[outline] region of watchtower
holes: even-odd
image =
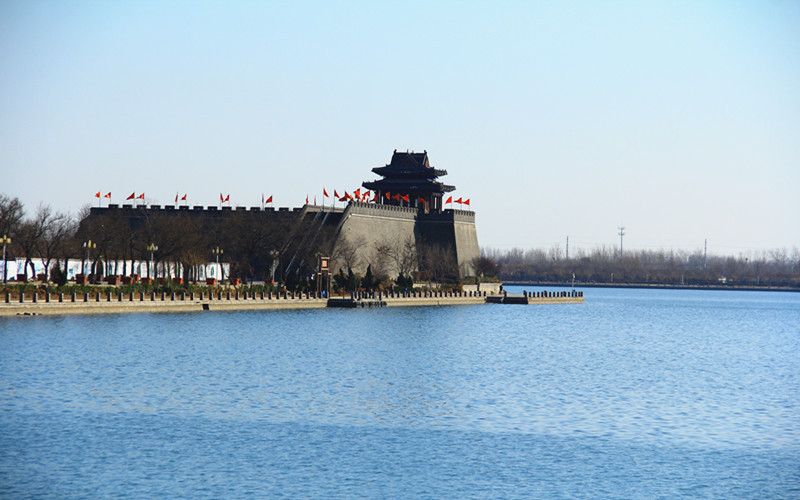
[[[430,164],[426,150],[422,153],[410,152],[399,152],[395,149],[390,163],[382,167],[376,167],[372,169],[373,173],[380,175],[383,179],[362,182],[362,187],[374,191],[380,204],[422,208],[427,212],[440,213],[444,207],[442,202],[444,193],[454,191],[456,187],[439,182],[437,178],[448,174],[446,170],[433,168]]]

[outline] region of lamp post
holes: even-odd
[[[158,250],[158,246],[154,245],[156,244],[151,243],[147,248],[147,249],[150,253],[150,261],[148,269],[148,278],[151,278],[150,273],[151,275],[151,270],[149,269],[153,268],[153,274],[155,270],[153,267],[153,256],[154,252]]]
[[[276,268],[277,260],[280,254],[279,251],[273,249],[269,252],[269,256],[270,256],[272,260],[271,269],[271,279],[274,284],[275,281],[275,272]]]
[[[217,246],[212,249],[212,255],[213,253],[216,257],[216,261],[218,269],[219,267],[220,273],[220,282],[221,284],[224,279],[224,273],[223,269],[219,266],[219,256],[224,253],[223,249],[218,246]]]
[[[6,258],[6,246],[10,244],[12,240],[7,235],[3,235],[3,236],[0,240],[3,246],[3,282],[6,283],[7,281],[7,273],[6,269],[7,265]]]
[[[86,264],[90,265],[89,266],[90,271],[91,269],[90,254],[91,249],[96,248],[96,243],[95,243],[90,240],[87,241],[83,243],[83,247],[86,248]],[[84,270],[84,275],[88,275],[90,273],[86,273],[86,269],[84,266],[83,272]]]

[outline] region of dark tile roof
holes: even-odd
[[[390,164],[380,167],[373,168],[372,172],[385,177],[396,177],[401,176],[406,177],[425,178],[429,178],[433,179],[440,176],[447,175],[446,170],[435,169],[431,167],[426,150],[422,153],[412,152],[399,152],[395,149]]]

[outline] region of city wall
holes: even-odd
[[[349,246],[355,254],[353,270],[363,275],[368,264],[376,261],[376,245],[388,245],[399,249],[409,240],[415,245],[418,257],[423,258],[426,250],[435,247],[444,251],[455,264],[461,277],[473,274],[472,260],[480,255],[475,224],[475,213],[471,211],[449,209],[439,213],[426,213],[418,208],[357,202],[352,201],[342,208],[323,207],[310,205],[292,209],[283,208],[194,206],[158,206],[110,205],[106,207],[92,207],[91,217],[121,217],[129,219],[134,227],[143,224],[147,218],[156,215],[181,215],[208,220],[230,217],[235,214],[250,217],[255,221],[264,221],[270,224],[280,224],[289,229],[297,243],[306,241],[302,232],[314,232],[320,223],[336,231],[336,245],[341,256],[344,247]],[[391,259],[384,259],[384,271],[393,278],[398,275],[397,264]],[[335,265],[345,266],[340,257]]]
[[[414,242],[418,256],[422,258],[426,248],[437,247],[445,251],[456,264],[461,277],[473,274],[472,260],[480,255],[475,224],[475,212],[459,210],[446,210],[441,213],[425,213],[416,208],[392,206],[353,202],[348,205],[339,225],[339,241],[356,247],[359,265],[354,271],[364,274],[368,262],[376,260],[375,251],[377,245],[388,244],[398,249],[409,239]],[[396,265],[390,261],[386,270],[390,276],[395,276],[399,273]]]

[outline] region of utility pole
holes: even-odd
[[[623,237],[625,234],[625,227],[623,226],[619,226],[618,229],[618,234],[620,238],[620,245],[619,254],[620,258],[622,257],[623,249]]]
[[[707,261],[707,237],[704,241],[704,254],[703,267],[704,271],[706,269]]]

